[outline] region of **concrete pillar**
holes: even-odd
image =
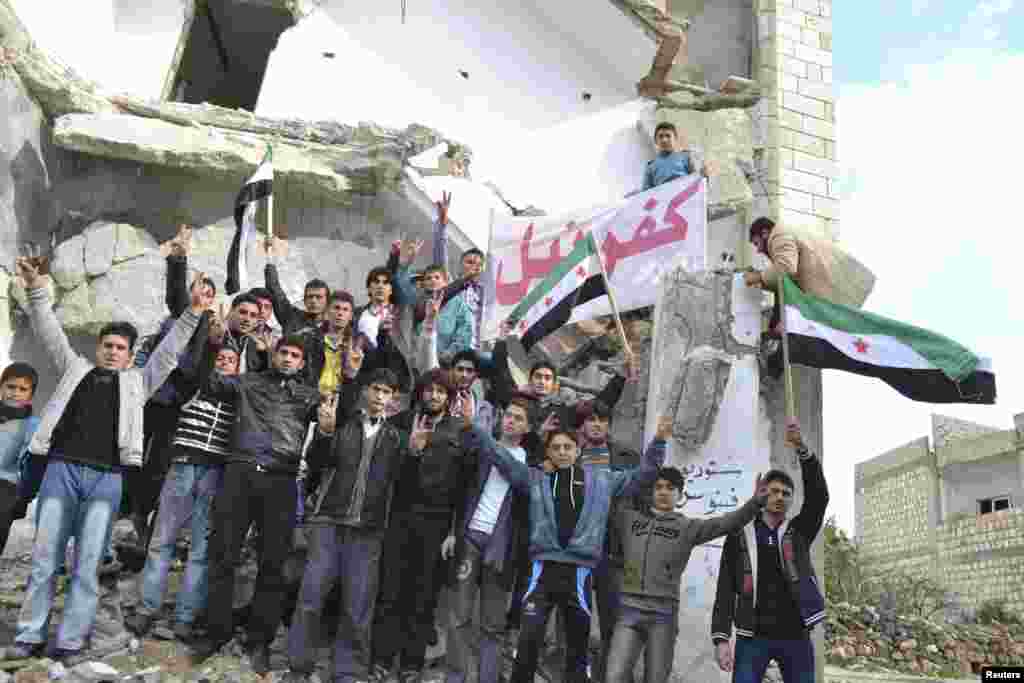
[[[5,271],[0,270],[0,369],[6,367],[10,362],[10,350],[13,339],[13,330],[11,324],[11,301],[9,297],[10,282],[10,278]]]
[[[688,471],[686,493],[702,497],[688,501],[680,512],[694,518],[704,518],[735,509],[733,503],[743,503],[752,493],[756,473],[769,469],[770,435],[769,415],[759,398],[760,376],[756,353],[760,330],[760,293],[743,286],[741,276],[689,272],[680,268],[664,277],[656,309],[654,347],[651,356],[651,383],[647,405],[647,435],[652,434],[658,414],[671,414],[675,420],[673,438],[670,444],[669,463]],[[680,586],[679,636],[676,644],[673,679],[690,683],[730,680],[716,665],[710,635],[710,616],[714,602],[722,539],[694,549]]]
[[[755,3],[757,26],[754,73],[765,95],[753,113],[761,147],[754,160],[766,190],[756,192],[753,214],[770,216],[779,223],[837,239],[839,232],[836,152],[835,99],[832,84],[832,0],[792,3],[761,0]],[[820,371],[794,367],[797,410],[808,444],[822,456],[822,388]],[[781,382],[762,391],[773,407],[772,465],[796,461],[782,442],[785,414]],[[815,629],[817,680],[824,681],[824,652],[822,628]],[[822,544],[820,535],[814,547],[814,566],[820,578],[824,573]]]

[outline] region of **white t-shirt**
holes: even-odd
[[[365,334],[371,347],[376,348],[377,344],[377,340],[381,318],[381,313],[383,309],[374,305],[370,305],[364,310],[357,322],[357,333]]]
[[[492,466],[476,509],[468,529],[479,531],[490,535],[494,530],[503,501],[510,488],[509,483],[496,466]],[[521,447],[512,447],[504,446],[515,459],[522,463],[526,463],[526,451]]]

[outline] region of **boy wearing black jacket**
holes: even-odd
[[[763,513],[740,532],[729,535],[723,548],[712,620],[711,635],[716,648],[716,659],[722,671],[734,671],[733,683],[759,683],[771,659],[776,659],[785,683],[813,683],[815,676],[813,648],[809,635],[812,628],[825,617],[824,597],[811,563],[811,546],[822,525],[829,496],[820,461],[805,445],[798,424],[792,423],[787,426],[787,442],[794,446],[801,465],[804,499],[800,513],[790,521],[785,517],[793,501],[794,482],[784,471],[770,470],[765,477],[769,498]],[[730,650],[729,641],[733,624],[736,631],[735,654]]]
[[[359,384],[353,379],[361,367],[362,357],[353,351],[340,394],[328,398],[320,407],[317,434],[306,456],[311,469],[324,471],[307,521],[310,531],[308,560],[288,637],[290,671],[285,681],[305,681],[314,672],[324,604],[335,581],[340,582],[341,603],[334,652],[334,680],[343,683],[367,680],[369,674],[371,629],[378,589],[383,542],[395,483],[408,448],[408,435],[385,418],[386,407],[397,390],[398,380],[392,371],[381,368],[366,376],[365,410],[358,410]]]

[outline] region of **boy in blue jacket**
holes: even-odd
[[[37,371],[30,365],[23,362],[16,362],[7,366],[0,377],[0,555],[5,548],[10,528],[16,516],[19,501],[18,494],[19,468],[22,457],[27,451],[28,445],[39,423],[39,418],[32,416],[32,401],[38,380]]]
[[[529,496],[529,553],[532,571],[523,602],[520,637],[512,683],[533,683],[550,610],[556,606],[562,610],[566,647],[565,683],[583,683],[588,680],[588,646],[592,608],[590,603],[592,570],[602,559],[609,515],[613,499],[634,494],[644,487],[652,484],[665,458],[666,442],[672,430],[671,417],[659,417],[655,438],[646,450],[640,467],[630,471],[615,471],[590,465],[577,465],[579,450],[576,433],[558,427],[548,434],[544,443],[549,467],[544,470],[529,467],[479,428],[473,428],[471,439],[478,447],[482,461],[493,463],[513,488]]]

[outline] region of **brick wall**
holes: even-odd
[[[863,536],[861,540],[864,555],[876,560],[895,560],[897,555],[907,556],[934,552],[934,538],[932,526],[929,522],[929,512],[933,497],[934,475],[927,466],[919,466],[878,480],[873,484],[866,487],[863,495],[862,520],[861,525]]]
[[[980,483],[970,496],[997,494],[1014,483],[1015,459],[1021,452],[1019,444],[1009,451],[1006,439],[1016,432],[976,431],[954,441],[944,440],[932,455],[925,437],[855,466],[855,483],[858,500],[858,538],[868,567],[881,571],[901,570],[916,575],[930,575],[969,604],[976,606],[991,599],[1005,600],[1009,608],[1024,615],[1024,507],[978,516],[974,504],[962,510],[951,505],[942,523],[936,523],[939,504],[938,472],[940,467],[960,485],[966,485],[965,466],[989,473],[985,487]],[[953,498],[956,492],[947,492],[947,497]],[[979,483],[987,478],[975,476]],[[947,481],[947,489],[956,483]]]
[[[760,0],[758,7],[758,51],[755,57],[755,73],[766,94],[756,113],[764,128],[766,144],[761,162],[769,193],[762,206],[755,205],[755,211],[773,216],[782,224],[809,229],[820,235],[838,237],[839,228],[834,97],[832,81],[831,0]]]
[[[952,589],[976,605],[991,599],[1004,599],[1010,608],[1024,615],[1024,510],[1018,508],[979,516],[968,516],[939,526],[937,537],[937,552],[940,559],[942,580]]]

